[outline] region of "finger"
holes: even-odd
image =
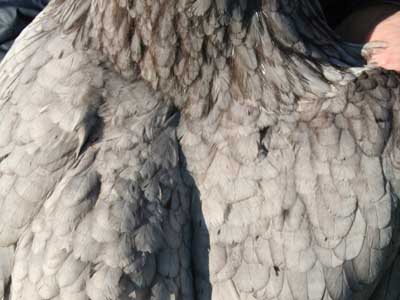
[[[361,54],[366,61],[372,60],[371,59],[372,57],[376,55],[380,52],[384,50],[388,47],[388,43],[384,41],[372,41],[365,44],[364,45],[361,51]]]

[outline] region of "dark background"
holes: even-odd
[[[2,59],[8,50],[11,46],[16,37],[17,37],[24,27],[26,27],[33,19],[45,6],[49,0],[0,0],[0,60]]]

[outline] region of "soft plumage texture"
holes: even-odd
[[[363,299],[392,300],[397,298],[396,281],[398,270],[398,196],[400,192],[399,136],[399,79],[396,73],[362,67],[362,61],[354,48],[341,43],[325,23],[316,0],[266,0],[254,1],[214,0],[54,0],[22,35],[1,65],[0,74],[0,269],[5,299],[34,299],[237,300],[356,300]]]
[[[96,52],[73,49],[73,37],[55,30],[57,23],[51,23],[51,10],[46,12],[21,37],[2,65],[2,79],[1,118],[0,125],[2,134],[0,171],[1,201],[0,241],[2,294],[8,299],[162,299],[173,297],[180,299],[192,299],[192,281],[186,279],[191,274],[190,253],[190,217],[191,189],[183,180],[175,130],[179,115],[170,103],[142,81],[128,82],[119,75],[103,67]],[[11,274],[11,288],[6,287]]]

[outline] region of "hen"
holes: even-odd
[[[365,66],[358,49],[341,42],[327,25],[317,0],[53,0],[18,39],[0,66],[0,274],[3,299],[111,300],[122,299],[153,300],[295,300],[395,300],[400,296],[399,228],[400,158],[399,78],[396,73]]]

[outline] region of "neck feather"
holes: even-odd
[[[193,116],[204,116],[218,101],[223,106],[233,99],[250,99],[254,101],[261,101],[266,97],[265,93],[288,94],[293,98],[300,97],[306,93],[311,93],[318,97],[330,91],[328,81],[323,75],[322,65],[329,64],[344,66],[359,64],[360,60],[354,59],[338,41],[324,21],[317,0],[189,0],[55,0],[58,4],[62,23],[67,30],[75,30],[77,34],[77,43],[83,46],[97,49],[103,54],[116,70],[129,79],[144,78],[154,87],[172,98],[178,107],[189,107]],[[311,86],[310,82],[317,86]]]

